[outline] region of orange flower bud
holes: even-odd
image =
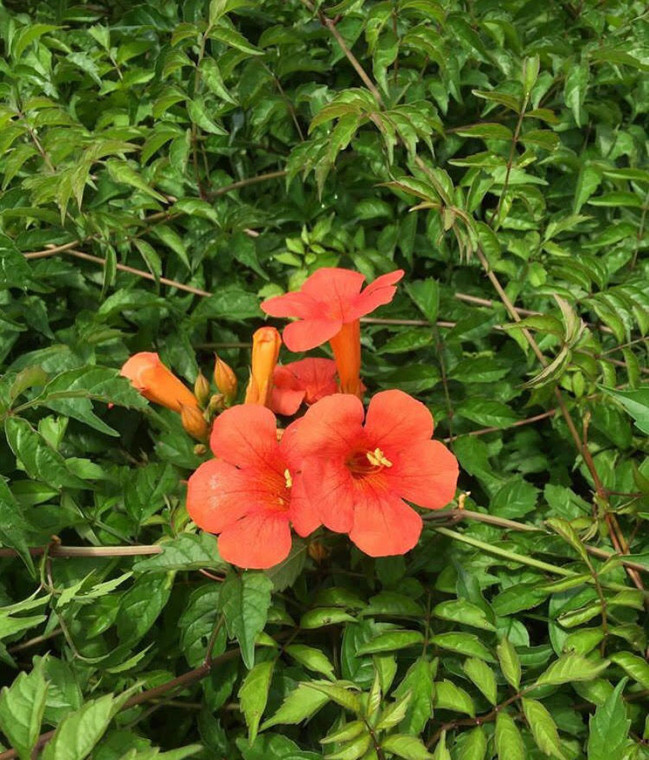
[[[251,377],[246,391],[245,404],[269,405],[271,392],[273,372],[277,362],[282,341],[279,332],[273,327],[262,327],[255,332],[253,336]]]
[[[147,399],[180,413],[182,405],[198,410],[198,401],[192,393],[161,361],[157,353],[149,352],[141,352],[130,357],[121,369],[120,374],[129,379],[134,387]]]
[[[227,406],[235,400],[237,393],[238,383],[236,375],[230,366],[215,354],[214,381],[217,388],[224,398]]]
[[[194,393],[201,407],[204,407],[208,401],[210,396],[211,390],[209,382],[202,372],[199,373],[194,384]]]
[[[207,439],[209,431],[209,427],[201,411],[196,406],[188,406],[182,405],[180,413],[183,427],[188,433],[199,441],[203,441]]]

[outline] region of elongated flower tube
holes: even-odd
[[[395,285],[403,276],[403,270],[397,270],[381,276],[361,291],[365,277],[360,273],[340,268],[321,268],[313,273],[303,284],[300,290],[266,300],[261,305],[262,310],[273,317],[296,317],[297,321],[290,323],[285,329],[283,335],[287,347],[292,351],[307,351],[329,341],[333,350],[340,380],[340,391],[361,397],[362,385],[360,378],[360,318],[392,300],[396,289]]]
[[[133,386],[148,400],[166,407],[180,414],[183,406],[199,410],[199,405],[195,396],[161,361],[158,354],[153,352],[141,352],[130,357],[121,369],[120,374],[130,380]]]
[[[251,377],[246,392],[245,403],[269,406],[272,387],[273,373],[278,360],[281,341],[280,333],[273,327],[262,327],[253,334],[252,360]]]

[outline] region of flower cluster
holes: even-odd
[[[321,526],[346,535],[362,551],[373,557],[403,554],[415,546],[422,532],[422,517],[408,502],[426,509],[440,509],[449,503],[455,494],[458,472],[457,460],[442,443],[432,440],[434,418],[423,404],[400,390],[381,391],[371,398],[366,413],[362,399],[365,389],[361,376],[360,318],[391,300],[403,271],[383,275],[361,291],[364,277],[358,273],[338,268],[323,268],[307,279],[300,291],[263,301],[262,308],[268,315],[297,318],[284,329],[283,341],[290,350],[305,351],[329,341],[335,359],[308,358],[284,365],[277,364],[282,340],[274,327],[263,327],[253,337],[251,372],[243,404],[231,405],[236,395],[236,377],[219,358],[213,375],[223,403],[215,404],[213,398],[201,414],[198,380],[193,394],[151,354],[135,355],[121,370],[146,397],[180,412],[187,431],[206,441],[205,431],[199,424],[193,432],[185,422],[189,407],[210,427],[209,443],[215,458],[201,464],[188,480],[187,509],[192,520],[202,529],[219,535],[219,550],[224,560],[245,568],[266,569],[285,560],[292,545],[291,530],[305,538]],[[279,430],[275,413],[287,418],[295,415],[304,403],[307,412]],[[146,361],[137,357],[150,357],[151,369],[141,370]],[[209,397],[209,383],[204,379],[203,397]]]

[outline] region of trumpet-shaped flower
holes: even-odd
[[[395,285],[403,277],[403,270],[397,270],[379,277],[361,291],[365,277],[361,273],[339,268],[321,268],[313,273],[303,284],[299,292],[293,292],[266,300],[261,305],[262,310],[273,317],[294,317],[298,319],[285,328],[283,335],[287,347],[292,351],[307,351],[329,341],[333,351],[340,381],[340,391],[361,397],[363,388],[360,376],[361,352],[359,319],[378,307],[391,302],[396,289]]]
[[[284,365],[276,365],[273,376],[273,385],[270,408],[276,413],[289,416],[295,414],[303,402],[310,406],[321,398],[338,392],[338,387],[336,379],[336,365],[333,360],[322,358],[308,358]]]
[[[161,361],[157,353],[149,352],[140,352],[130,357],[121,369],[120,374],[129,379],[134,387],[147,399],[180,413],[183,407],[199,410],[198,401],[194,395]]]
[[[352,541],[365,553],[372,556],[403,554],[415,546],[422,530],[422,518],[403,499],[428,509],[442,509],[454,496],[458,474],[457,460],[443,444],[432,440],[433,417],[424,405],[402,391],[390,390],[376,394],[371,400],[366,417],[361,400],[349,394],[326,397],[314,404],[300,421],[293,436],[296,449],[303,458],[302,477],[311,505],[324,525],[334,531],[348,533]]]
[[[396,289],[395,285],[404,275],[403,270],[397,270],[379,277],[361,291],[365,277],[360,273],[340,268],[322,268],[315,271],[302,285],[301,290],[265,300],[261,305],[263,311],[272,317],[294,317],[299,320],[285,327],[283,335],[287,347],[292,351],[308,351],[334,338],[347,323],[352,323],[392,300]]]
[[[278,443],[275,416],[269,409],[258,405],[241,405],[225,410],[214,422],[210,440],[212,450],[217,458],[201,464],[188,481],[187,508],[189,515],[200,528],[219,535],[219,550],[223,559],[237,566],[254,569],[265,569],[280,563],[288,556],[291,546],[291,523],[299,536],[306,536],[319,526],[319,522],[305,495],[294,452],[292,425]]]

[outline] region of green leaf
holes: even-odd
[[[464,671],[492,705],[495,705],[497,701],[497,685],[495,675],[493,671],[484,661],[474,658],[467,659],[463,666]]]
[[[199,666],[205,659],[209,644],[217,626],[219,630],[213,642],[212,655],[216,656],[225,650],[226,642],[225,627],[219,627],[219,611],[220,587],[216,584],[198,586],[190,595],[185,608],[178,622],[178,626],[181,632],[180,637],[180,646],[190,666],[195,667]]]
[[[513,133],[509,128],[504,125],[496,123],[483,123],[467,127],[463,127],[455,130],[456,133],[464,137],[478,137],[487,140],[495,140],[513,142]]]
[[[43,437],[24,419],[17,417],[10,417],[5,420],[5,431],[9,445],[29,476],[35,480],[42,480],[55,488],[69,487],[79,489],[87,488],[87,484],[71,472],[67,467],[65,459],[56,451],[50,447]]]
[[[393,734],[384,739],[381,744],[382,749],[406,760],[432,760],[434,757],[426,748],[422,741],[417,737],[401,734]]]
[[[13,748],[17,750],[20,760],[30,760],[33,749],[38,739],[45,706],[48,686],[43,675],[43,660],[29,673],[21,672],[10,687],[3,688],[0,698],[0,727],[9,740]]]
[[[328,695],[317,690],[308,688],[305,683],[300,683],[298,687],[287,695],[280,707],[274,715],[263,723],[260,730],[265,730],[275,725],[286,724],[292,725],[297,724],[310,717],[330,701]]]
[[[522,703],[525,717],[532,731],[532,734],[537,745],[542,752],[547,755],[561,760],[565,760],[565,756],[561,749],[561,742],[556,725],[551,715],[541,702],[535,700],[523,698]]]
[[[304,683],[305,688],[309,689],[313,689],[327,696],[327,698],[348,710],[358,715],[361,709],[361,702],[358,694],[347,688],[347,684],[340,685],[344,682],[331,683],[324,681],[309,681]]]
[[[569,66],[564,85],[564,99],[566,104],[572,111],[576,123],[578,127],[584,126],[585,120],[584,104],[589,80],[589,68],[587,64],[581,63],[576,65]]]
[[[485,610],[463,599],[456,600],[449,600],[439,603],[433,610],[434,615],[442,619],[489,631],[495,631],[495,626],[488,620]]]
[[[272,581],[260,573],[247,571],[241,575],[231,572],[221,587],[220,605],[226,621],[229,635],[237,639],[240,647],[243,660],[247,668],[253,668],[255,639],[265,626],[269,607],[271,602]]]
[[[434,326],[437,319],[439,307],[439,284],[435,279],[429,278],[424,280],[417,280],[406,283],[405,289],[412,300],[427,320]]]
[[[625,673],[642,686],[643,689],[649,689],[649,663],[640,657],[629,652],[621,651],[611,656],[611,660],[616,664],[623,669]]]
[[[434,694],[434,704],[437,709],[444,709],[464,713],[472,717],[475,716],[475,709],[473,701],[467,692],[449,680],[440,681],[435,683]]]
[[[436,745],[435,750],[432,756],[433,760],[451,760],[451,755],[446,745],[446,732],[447,731],[443,730],[440,735],[439,739]]]
[[[256,738],[261,718],[266,707],[275,661],[269,660],[257,664],[248,672],[239,690],[240,705],[248,727],[249,743],[253,744]]]
[[[630,725],[623,696],[623,692],[626,685],[626,679],[622,679],[613,692],[604,703],[598,706],[594,715],[590,717],[587,754],[588,760],[623,760],[627,746],[629,742],[628,731]]]
[[[431,638],[431,642],[440,647],[454,652],[472,657],[476,657],[487,662],[495,662],[495,658],[482,643],[477,636],[467,633],[456,633],[452,632],[435,635]]]
[[[331,680],[335,680],[334,668],[328,657],[320,650],[313,647],[301,644],[292,644],[285,648],[286,653],[306,668],[310,670],[321,674]]]
[[[630,391],[619,391],[609,388],[602,387],[601,389],[608,395],[612,397],[620,403],[634,420],[637,427],[645,434],[649,436],[649,389],[641,389]]]
[[[473,397],[465,400],[457,406],[456,412],[468,419],[480,425],[487,427],[507,428],[518,420],[517,415],[506,405],[498,401],[477,397]]]
[[[15,498],[1,474],[0,476],[0,541],[4,546],[15,549],[30,571],[34,570],[33,562],[28,547],[28,537],[33,530],[25,517],[21,506]]]
[[[601,674],[610,664],[608,660],[600,661],[591,660],[576,654],[568,654],[553,662],[543,674],[535,681],[535,686],[548,685],[558,685],[567,683],[592,680]]]
[[[484,760],[487,752],[487,740],[484,730],[481,726],[480,725],[468,732],[462,733],[458,742],[461,740],[461,753],[457,756],[463,760]]]
[[[188,113],[192,123],[197,125],[201,129],[211,134],[220,135],[227,135],[227,131],[213,121],[208,114],[206,104],[202,98],[198,98],[187,102]]]
[[[125,184],[143,192],[156,200],[164,203],[166,198],[149,186],[136,169],[124,161],[120,161],[116,159],[111,159],[106,162],[106,167],[112,179],[117,183]]]
[[[51,740],[46,746],[42,756],[43,760],[84,760],[92,751],[107,729],[114,715],[118,712],[128,695],[115,698],[111,693],[90,701],[78,710],[66,716],[58,726]]]
[[[526,760],[526,752],[520,732],[513,719],[506,711],[500,711],[496,718],[495,743],[498,760]]]
[[[149,631],[168,602],[173,583],[173,574],[169,573],[165,578],[161,579],[157,576],[147,575],[139,577],[122,597],[116,619],[116,625],[118,636],[123,643],[133,646]]]
[[[421,657],[411,665],[403,679],[392,695],[397,699],[403,699],[409,695],[409,701],[405,717],[401,723],[400,728],[402,732],[416,735],[420,734],[432,714],[433,692],[433,667],[425,658]]]
[[[384,633],[380,634],[358,648],[357,653],[358,655],[390,652],[413,646],[421,646],[424,642],[424,637],[419,631],[389,631]]]
[[[497,647],[497,654],[501,670],[507,681],[517,692],[520,688],[521,674],[521,662],[516,650],[508,638],[503,637]]]
[[[133,567],[134,573],[165,573],[169,571],[182,571],[202,569],[212,569],[223,570],[227,568],[227,564],[220,558],[217,548],[217,541],[215,537],[207,533],[196,534],[184,533],[176,538],[160,543],[161,553],[136,562]]]

